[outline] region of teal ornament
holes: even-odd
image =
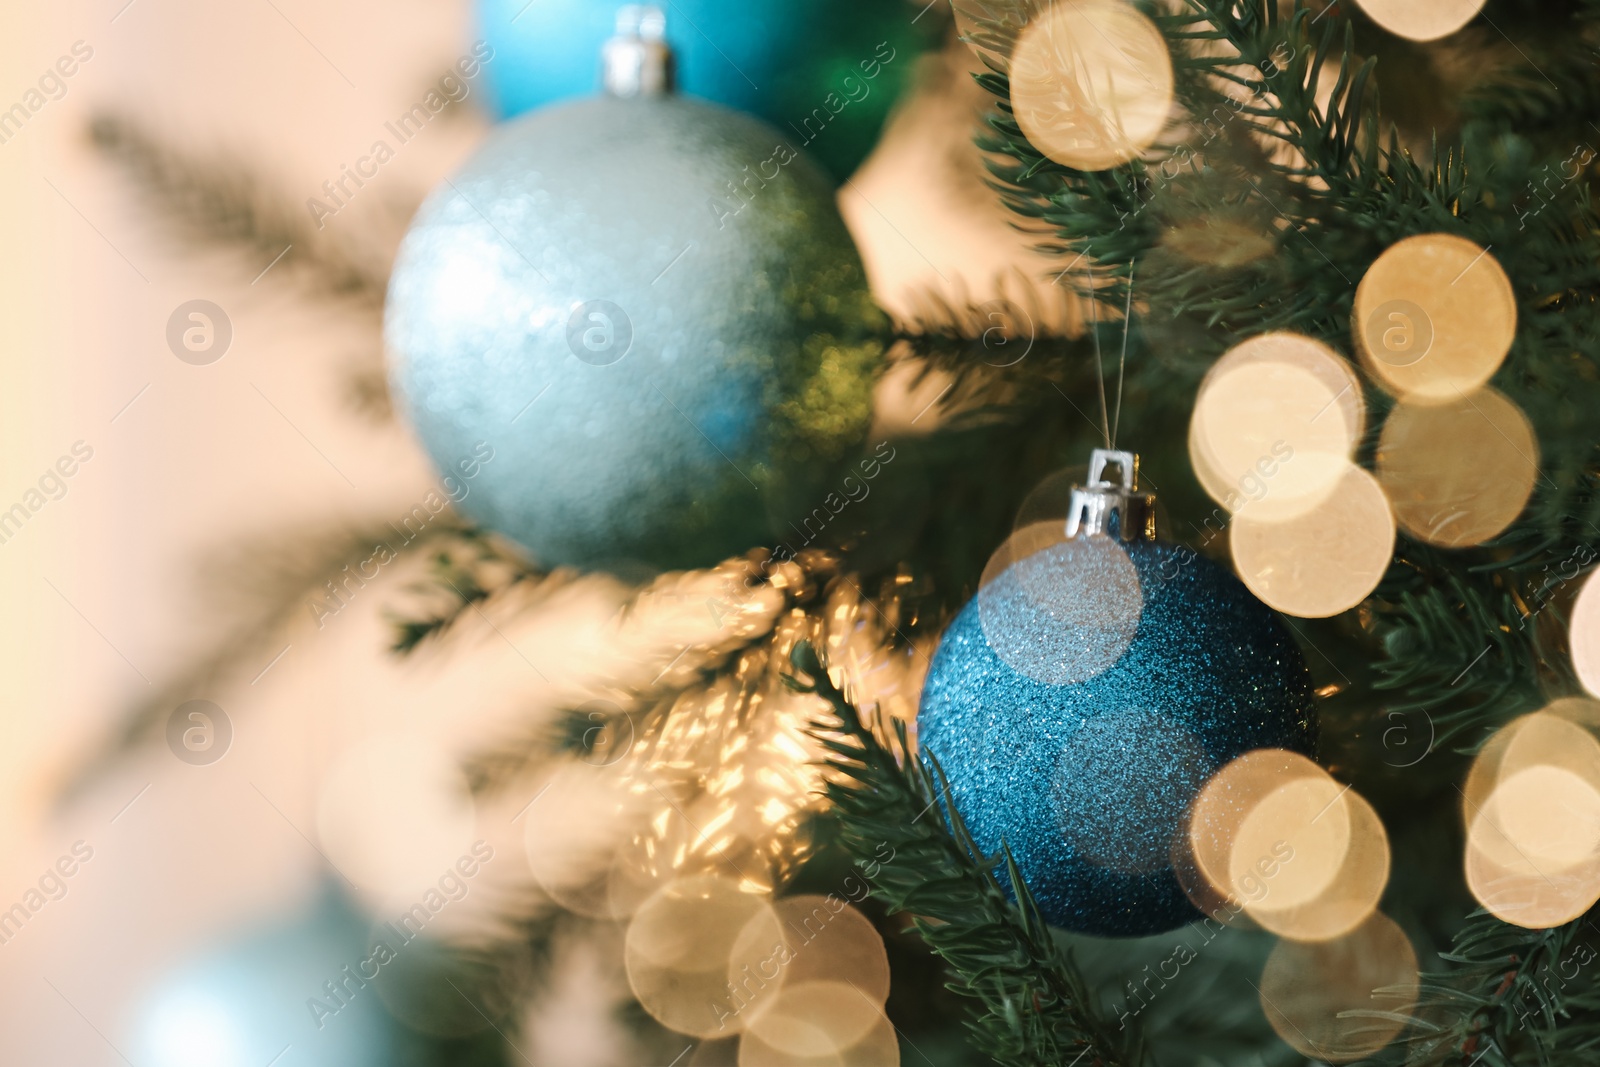
[[[402,1060],[401,1050],[411,1040],[389,1015],[372,983],[351,975],[369,955],[366,922],[331,888],[313,912],[272,926],[181,965],[152,986],[137,1012],[131,1059],[142,1067],[261,1067],[282,1056],[281,1062],[312,1067],[386,1067]]]
[[[463,512],[520,543],[542,564],[618,570],[703,566],[759,545],[792,538],[787,523],[821,503],[832,484],[831,467],[861,446],[871,415],[871,387],[882,353],[882,317],[870,300],[862,265],[824,174],[767,125],[724,108],[671,95],[666,52],[649,24],[634,26],[607,45],[608,96],[541,110],[497,129],[461,170],[428,198],[403,241],[390,284],[385,325],[394,391]]]
[[[1008,847],[1048,923],[1085,934],[1136,936],[1166,931],[1199,917],[1182,886],[1199,884],[1183,845],[1186,809],[1210,775],[1247,750],[1274,746],[1314,755],[1317,731],[1309,671],[1299,650],[1276,616],[1227,571],[1188,549],[1154,539],[1153,496],[1135,491],[1136,459],[1129,453],[1096,452],[1088,486],[1075,490],[1065,536],[1022,542],[947,629],[930,667],[918,715],[919,745],[939,761],[949,780],[952,801],[985,854]],[[1124,471],[1120,486],[1102,479],[1109,459]]]
[[[892,105],[912,79],[917,56],[938,38],[943,12],[909,0],[812,0],[806,2],[754,3],[731,0],[676,0],[668,6],[667,36],[678,58],[679,82],[686,93],[758,116],[779,129],[792,148],[807,150],[838,182],[848,177],[874,146]],[[478,0],[478,29],[494,54],[485,68],[492,103],[502,117],[511,117],[594,92],[599,72],[594,58],[617,18],[617,0],[613,0]]]

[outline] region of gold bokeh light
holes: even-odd
[[[1321,1063],[1348,1063],[1372,1055],[1398,1036],[1415,1006],[1419,984],[1417,954],[1403,930],[1383,913],[1373,913],[1360,925],[1340,938],[1315,942],[1280,941],[1266,961],[1259,988],[1261,1006],[1275,1032],[1301,1055]],[[1383,1018],[1353,1013],[1386,1013]],[[1381,997],[1374,994],[1379,988],[1388,991]]]
[[[1126,163],[1153,145],[1165,126],[1173,104],[1174,78],[1170,55],[1160,31],[1149,18],[1124,0],[1058,0],[1050,9],[1031,21],[1019,35],[1010,60],[1011,107],[1023,132],[1042,153],[1061,164],[1085,171],[1103,170]]]
[[[1253,811],[1278,790],[1299,780],[1328,781],[1327,773],[1305,756],[1282,749],[1257,749],[1234,759],[1211,777],[1198,794],[1190,809],[1188,843],[1197,873],[1211,892],[1205,896],[1223,901],[1242,901],[1261,895],[1254,883],[1246,884],[1235,882],[1234,852],[1240,826]],[[1257,861],[1276,872],[1270,850],[1264,856],[1245,855],[1247,864],[1253,868]],[[1196,899],[1196,904],[1209,913],[1216,909],[1212,899]],[[1258,876],[1267,878],[1268,871],[1256,870]]]
[[[1244,911],[1262,927],[1285,938],[1301,941],[1321,941],[1345,936],[1374,913],[1389,879],[1391,864],[1389,842],[1382,822],[1368,801],[1347,787],[1341,787],[1325,808],[1306,819],[1303,810],[1278,823],[1279,838],[1295,849],[1293,859],[1282,865],[1281,874],[1286,884],[1301,863],[1309,873],[1300,879],[1301,887],[1321,884],[1321,891],[1309,899],[1278,898],[1273,885],[1260,901],[1248,903]],[[1340,855],[1322,843],[1326,835],[1316,832],[1317,824],[1342,809],[1347,827],[1347,846]]]
[[[1570,654],[1575,673],[1583,686],[1590,694],[1600,696],[1600,585],[1595,572],[1585,579],[1572,606],[1569,628]]]
[[[1340,871],[1351,844],[1351,818],[1348,804],[1343,801],[1344,788],[1328,776],[1296,777],[1273,790],[1240,820],[1234,835],[1229,864],[1229,883],[1238,891],[1262,877],[1261,858],[1292,853],[1294,859],[1279,864],[1259,901],[1246,901],[1252,917],[1264,910],[1281,911],[1297,908],[1322,896]]]
[[[1504,782],[1524,770],[1543,765],[1564,768],[1600,788],[1600,743],[1590,731],[1587,719],[1594,709],[1593,701],[1564,698],[1537,712],[1519,717],[1496,732],[1475,756],[1463,789],[1463,813],[1469,824],[1489,803],[1491,797]]]
[[[1116,664],[1133,641],[1143,610],[1143,594],[1138,572],[1120,540],[1110,537],[1067,538],[1062,521],[1035,523],[1015,532],[990,559],[982,577],[977,600],[980,623],[989,646],[1010,667],[1029,678],[1054,685],[1084,682]]]
[[[1235,345],[1211,369],[1200,387],[1189,423],[1189,460],[1203,489],[1229,512],[1248,512],[1258,518],[1289,518],[1303,514],[1332,494],[1367,423],[1361,388],[1350,365],[1324,343],[1280,330]]]
[[[1502,921],[1537,930],[1572,921],[1600,900],[1600,743],[1591,731],[1598,712],[1592,700],[1567,698],[1506,725],[1488,741],[1475,759],[1462,792],[1467,839],[1464,864],[1468,886],[1481,904]]]
[[[642,1007],[661,1024],[680,1033],[701,1037],[724,1037],[738,1032],[767,999],[775,997],[781,984],[745,982],[745,967],[761,965],[763,959],[752,946],[767,946],[783,938],[778,917],[765,894],[743,892],[734,878],[705,874],[673,880],[639,906],[626,932],[624,958],[629,985]],[[735,953],[736,945],[750,949],[747,959]]]
[[[1379,26],[1397,36],[1420,42],[1436,40],[1457,32],[1484,8],[1485,0],[1357,0],[1359,7]]]
[[[1330,617],[1359,605],[1377,586],[1392,559],[1395,535],[1395,519],[1388,500],[1376,479],[1362,468],[1349,464],[1329,497],[1313,510],[1288,520],[1260,520],[1247,511],[1235,517],[1230,538],[1231,553],[1238,574],[1250,590],[1267,605],[1286,614],[1306,618]]]
[[[881,1012],[876,1022],[865,1036],[849,1047],[832,1054],[813,1057],[783,1051],[763,1041],[759,1035],[748,1032],[740,1038],[737,1063],[741,1067],[900,1067],[901,1061],[898,1039],[893,1024]]]
[[[882,937],[862,912],[839,897],[807,894],[784,898],[774,903],[783,938],[782,969],[785,983],[832,980],[846,981],[878,1007],[886,1002],[890,987],[890,969]]]
[[[883,1009],[846,981],[808,980],[786,982],[773,1001],[747,1023],[745,1033],[778,1052],[812,1061],[820,1058],[837,1056],[866,1038],[884,1016]]]
[[[1490,387],[1442,404],[1428,405],[1400,402],[1385,421],[1376,458],[1377,475],[1389,497],[1401,527],[1422,541],[1445,547],[1462,547],[1480,544],[1503,532],[1521,513],[1533,491],[1539,471],[1539,449],[1531,423],[1516,404]]]
[[[1516,331],[1517,313],[1513,289],[1503,269],[1489,252],[1468,239],[1437,233],[1412,236],[1391,246],[1370,267],[1357,288],[1351,328],[1363,365],[1377,382],[1398,398],[1424,404],[1450,402],[1485,385],[1507,356]]]
[[[1361,387],[1349,363],[1319,341],[1292,332],[1274,332],[1251,338],[1230,349],[1208,373],[1198,393],[1190,425],[1189,453],[1197,478],[1210,496],[1233,513],[1247,513],[1259,520],[1285,520],[1307,513],[1327,499],[1337,488],[1366,424]]]
[[[1600,793],[1592,783],[1573,771],[1544,762],[1521,769],[1503,779],[1469,826],[1468,848],[1481,850],[1487,859],[1510,871],[1525,866],[1535,873],[1560,873],[1594,856],[1600,844]]]
[[[736,1014],[740,1030],[757,1045],[775,1055],[830,1062],[867,1038],[881,1019],[890,988],[889,964],[882,938],[864,914],[838,895],[800,895],[780,900],[752,914],[728,948],[728,991],[719,1013],[725,1023]]]
[[[1279,749],[1260,749],[1233,760],[1206,783],[1191,808],[1187,846],[1203,885],[1185,888],[1194,901],[1215,918],[1226,904],[1281,937],[1310,941],[1340,937],[1362,924],[1375,910],[1388,878],[1390,862],[1387,834],[1367,801],[1304,756]]]

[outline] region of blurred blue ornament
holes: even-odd
[[[1211,773],[1247,750],[1272,746],[1313,754],[1317,733],[1309,673],[1300,652],[1277,618],[1231,574],[1188,549],[1154,540],[1153,497],[1135,492],[1133,455],[1097,452],[1089,486],[1075,491],[1066,537],[1040,538],[1042,527],[1029,527],[1011,540],[1014,558],[1000,557],[979,595],[961,611],[946,632],[930,667],[918,718],[920,746],[938,759],[949,779],[952,799],[982,850],[993,855],[1008,845],[1047,922],[1079,932],[1100,935],[1143,935],[1170,929],[1199,916],[1182,889],[1199,881],[1182,846],[1185,810]],[[1101,480],[1105,457],[1120,457],[1124,478],[1120,487]]]
[[[367,922],[331,889],[311,915],[265,930],[178,968],[155,986],[140,1009],[131,1059],[142,1067],[262,1067],[269,1063],[302,1067],[388,1067],[395,1062],[400,1031],[370,984],[348,975],[369,957]]]
[[[679,84],[689,94],[757,115],[777,127],[791,147],[806,149],[842,182],[874,146],[892,103],[911,80],[917,55],[936,38],[942,14],[909,0],[817,0],[758,3],[736,0],[675,0],[669,6],[668,37],[678,56]],[[590,95],[599,84],[598,50],[611,33],[620,5],[608,0],[478,0],[480,32],[495,54],[485,68],[494,105],[502,116],[511,117],[564,100]]]
[[[402,245],[390,285],[385,329],[394,385],[419,436],[464,512],[526,546],[542,565],[698,567],[790,534],[787,521],[820,505],[827,493],[828,465],[860,445],[870,419],[871,385],[881,354],[881,316],[870,300],[861,263],[823,174],[761,122],[715,106],[672,96],[658,27],[645,22],[607,43],[608,97],[551,107],[500,128],[470,161],[426,202]]]

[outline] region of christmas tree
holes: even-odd
[[[930,294],[909,314],[879,311],[808,149],[894,61],[871,50],[786,131],[673,97],[660,11],[626,13],[608,47],[606,97],[544,107],[505,131],[424,207],[393,271],[331,254],[319,268],[370,306],[385,284],[393,382],[460,510],[382,534],[384,552],[427,573],[389,612],[395,653],[449,668],[463,628],[506,627],[588,573],[623,583],[603,675],[572,686],[563,712],[484,737],[466,774],[479,797],[522,798],[533,881],[496,938],[457,948],[416,983],[418,1004],[480,998],[508,1033],[472,1054],[516,1063],[515,1029],[562,945],[584,942],[629,995],[619,1014],[640,1063],[762,1064],[1588,1064],[1600,1042],[1594,909],[1600,894],[1600,589],[1592,590],[1600,232],[1591,194],[1600,135],[1600,4],[1592,0],[956,0],[948,13],[876,1],[895,21],[958,35],[988,101],[974,139],[988,172],[962,191],[976,214],[1001,204],[1047,264],[1013,300]],[[96,136],[169,207],[213,236],[277,248],[297,226],[254,210],[246,181],[193,175],[134,127],[107,117]],[[881,379],[911,381],[927,406],[873,429],[868,390]],[[337,584],[319,614],[378,609]],[[387,385],[363,379],[365,406],[388,412]]]

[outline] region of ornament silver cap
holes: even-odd
[[[656,98],[671,94],[675,86],[674,56],[664,37],[666,20],[661,7],[630,4],[618,10],[615,35],[606,41],[602,49],[602,87],[606,95],[619,98]]]
[[[1157,534],[1154,494],[1138,491],[1138,458],[1136,453],[1096,448],[1092,454],[1087,484],[1073,488],[1066,524],[1066,535],[1070,538],[1082,536],[1119,536],[1123,541],[1154,540]],[[1114,482],[1106,478],[1106,468],[1114,464],[1120,469],[1120,481]]]

